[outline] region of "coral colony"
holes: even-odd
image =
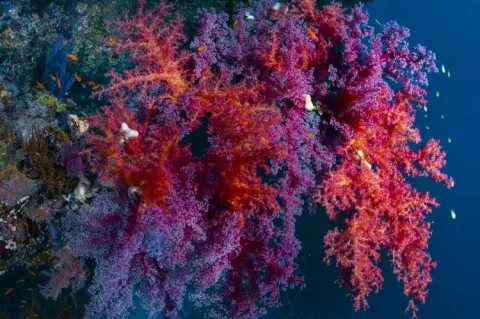
[[[104,40],[114,54],[129,53],[130,68],[109,71],[109,83],[92,92],[106,106],[83,117],[70,115],[70,131],[77,141],[64,143],[58,152],[63,173],[44,177],[49,188],[60,188],[67,203],[59,224],[46,217],[52,238],[65,237],[50,253],[58,265],[43,294],[56,299],[62,289],[70,284],[73,293],[87,283],[91,297],[84,318],[126,318],[139,300],[148,318],[182,318],[187,307],[198,307],[207,318],[260,318],[271,307],[279,307],[281,290],[304,287],[305,281],[295,261],[301,247],[294,233],[296,221],[304,211],[324,211],[338,225],[324,236],[325,262],[333,261],[341,271],[339,283],[348,289],[355,310],[368,308],[367,296],[382,289],[381,250],[387,250],[394,273],[403,284],[412,318],[417,317],[418,305],[425,302],[432,270],[436,265],[426,250],[431,232],[426,216],[438,203],[427,193],[419,192],[407,182],[408,177],[427,176],[451,188],[454,181],[440,170],[446,162],[438,141],[432,139],[421,145],[420,133],[414,126],[416,109],[426,106],[427,73],[436,72],[435,55],[424,47],[408,45],[409,30],[394,22],[386,23],[378,34],[368,23],[368,15],[361,5],[348,10],[336,3],[317,8],[312,0],[281,2],[267,0],[253,1],[251,6],[241,5],[233,16],[210,9],[199,9],[195,15],[194,36],[184,33],[184,19],[164,2],[149,10],[139,0],[137,11],[109,23],[116,37]],[[69,49],[56,40],[46,60],[55,78],[67,84],[51,93],[61,98],[73,83],[66,69],[66,58],[51,60],[58,53]],[[86,280],[87,260],[94,260],[92,280]],[[74,177],[78,184],[74,191],[70,184]],[[203,143],[191,137],[204,135]],[[54,211],[44,203],[42,209]],[[204,144],[199,152],[196,143]]]

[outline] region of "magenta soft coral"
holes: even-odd
[[[382,33],[374,36],[366,14],[360,6],[346,13],[338,3],[317,9],[311,1],[304,0],[274,8],[275,0],[257,1],[252,8],[240,7],[232,26],[227,25],[227,15],[205,10],[198,11],[198,33],[190,46],[195,52],[180,50],[186,38],[182,31],[182,21],[164,2],[155,10],[144,12],[142,0],[137,13],[113,24],[120,33],[113,45],[116,52],[128,50],[136,67],[123,73],[111,72],[111,84],[96,95],[108,97],[111,105],[87,119],[93,131],[86,137],[91,147],[90,164],[102,178],[117,179],[119,195],[100,195],[124,203],[104,212],[100,202],[82,217],[71,213],[66,220],[67,234],[75,251],[82,255],[93,257],[99,265],[94,285],[90,290],[95,296],[88,312],[91,317],[102,315],[121,317],[132,305],[132,294],[136,286],[149,316],[163,314],[174,318],[181,312],[185,294],[198,306],[209,306],[211,317],[255,318],[265,314],[268,306],[279,306],[280,290],[304,285],[297,273],[295,259],[301,246],[294,235],[295,216],[301,213],[305,198],[312,200],[318,187],[318,200],[326,207],[328,215],[335,221],[342,210],[348,213],[344,229],[335,228],[324,237],[327,259],[335,257],[342,272],[342,283],[350,288],[355,308],[366,307],[368,294],[381,288],[383,279],[378,264],[381,246],[391,253],[394,271],[405,286],[405,292],[411,299],[409,308],[416,315],[418,302],[424,302],[431,269],[435,265],[426,251],[430,229],[424,218],[437,203],[427,194],[418,192],[405,181],[406,176],[427,176],[450,184],[452,180],[439,170],[445,163],[444,154],[435,140],[416,151],[408,147],[409,142],[420,142],[418,131],[413,128],[414,106],[424,103],[426,73],[435,70],[433,54],[420,46],[410,49],[406,41],[409,32],[395,24],[388,24]],[[203,119],[206,123],[209,145],[203,154],[193,157],[185,138],[199,129]],[[402,87],[394,92],[386,78],[398,82]],[[315,105],[315,111],[304,110],[309,97]],[[73,231],[77,224],[85,230],[81,236]],[[128,199],[124,188],[128,188],[136,194]],[[88,228],[110,226],[95,233]],[[334,155],[338,155],[338,163],[334,166]]]

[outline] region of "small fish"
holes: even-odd
[[[27,291],[32,292],[35,290],[31,288],[28,288]]]
[[[310,37],[315,40],[317,39],[316,33],[309,27],[307,27],[307,31]]]
[[[439,98],[440,97],[440,93],[438,90],[436,93],[436,97]]]
[[[428,108],[425,104],[424,109],[424,111],[427,112],[428,110]]]
[[[66,56],[70,59],[74,61],[78,61],[78,58],[76,54],[67,54]]]
[[[11,28],[8,27],[8,28],[1,32],[3,33],[0,34],[4,35],[2,34],[7,34],[11,32],[12,31]]]
[[[7,78],[9,81],[13,81],[14,80],[12,76],[8,75]]]
[[[109,38],[110,41],[114,41],[115,40],[115,36],[114,35],[110,35]]]
[[[41,209],[39,209],[38,215],[40,216],[38,217],[45,218],[46,218],[47,214],[47,212],[45,210]]]
[[[92,90],[97,90],[101,85],[102,84],[97,84],[93,86],[92,85]]]
[[[203,46],[199,46],[197,49],[198,52],[201,52],[206,49],[206,47],[202,45]]]
[[[91,86],[95,85],[95,82],[90,80],[91,81],[86,82],[89,83],[87,84]]]
[[[449,136],[447,140],[448,140],[448,143],[452,143],[452,140]]]
[[[452,179],[451,186],[452,187],[456,186],[455,185],[454,179],[453,181]]]
[[[451,210],[451,215],[452,219],[456,219],[456,213],[452,208]]]
[[[39,315],[35,313],[31,315],[33,316],[31,317],[37,318]]]
[[[235,27],[238,23],[238,19],[235,19],[232,24],[232,27]]]
[[[441,119],[445,119],[445,118],[444,114],[441,114]]]
[[[81,82],[82,79],[81,78],[77,73],[73,73],[75,74],[73,75],[75,79],[77,82]]]
[[[430,130],[430,127],[428,126],[425,127],[427,128],[425,129]]]
[[[57,78],[53,75],[51,74],[49,75],[52,80],[55,81],[56,81]]]
[[[11,43],[7,38],[3,38],[3,43],[4,41],[5,45],[9,47],[10,45],[11,47]]]
[[[381,26],[383,27],[383,25],[376,19],[375,18],[375,22]]]
[[[45,85],[41,82],[37,80],[35,85],[34,88],[42,89],[45,90]]]
[[[61,85],[60,79],[57,77],[56,81],[58,88],[59,88],[63,87]]]
[[[83,88],[87,88],[86,87],[85,83],[83,83],[81,84]]]
[[[11,294],[14,290],[14,288],[10,288],[5,291],[5,296]]]
[[[441,69],[442,73],[446,73],[446,70],[444,65],[442,63]]]
[[[447,74],[448,77],[452,76],[451,75],[450,71],[448,71]]]
[[[24,300],[21,300],[22,303],[26,304],[28,303]]]
[[[428,118],[428,115],[426,114],[423,115],[425,116],[423,117]]]
[[[30,270],[27,270],[29,274],[33,275],[31,276],[36,276],[36,273]]]
[[[25,281],[25,279],[20,279],[22,280],[18,280],[17,283],[24,283]]]
[[[280,2],[276,2],[273,6],[273,9],[276,10],[280,9],[280,8],[282,4]]]
[[[433,221],[432,219],[431,224],[434,224],[434,220]]]

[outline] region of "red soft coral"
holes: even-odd
[[[330,218],[337,220],[341,211],[348,212],[343,230],[329,231],[325,237],[326,259],[335,256],[338,265],[342,270],[341,283],[350,288],[354,303],[354,309],[369,307],[366,298],[373,290],[378,291],[381,287],[383,280],[378,264],[380,257],[380,247],[386,247],[392,259],[392,266],[399,280],[404,281],[404,293],[411,298],[408,309],[416,316],[417,307],[414,302],[424,303],[427,292],[426,287],[431,280],[430,271],[435,265],[426,250],[431,233],[429,223],[425,222],[425,214],[431,212],[431,207],[439,205],[426,193],[419,193],[404,180],[407,175],[431,176],[434,180],[446,182],[450,186],[451,180],[439,170],[445,164],[444,155],[435,141],[431,141],[415,152],[407,143],[420,141],[418,131],[413,129],[413,107],[401,92],[397,92],[392,103],[379,99],[376,104],[365,110],[365,117],[356,122],[352,129],[352,135],[337,149],[343,157],[341,162],[322,184],[318,199],[325,207]]]

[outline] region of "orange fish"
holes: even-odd
[[[7,34],[11,32],[12,31],[11,28],[8,28],[4,30],[4,32],[3,30],[1,34]]]
[[[61,88],[61,83],[58,77],[57,78],[56,80],[58,88]]]
[[[307,31],[310,37],[315,40],[317,39],[317,37],[314,31],[309,27],[307,27]]]
[[[238,23],[238,19],[235,19],[232,24],[232,27],[235,27],[237,24]]]
[[[205,50],[206,47],[202,45],[203,46],[199,46],[197,49],[198,52],[200,52],[204,50]]]
[[[33,275],[31,276],[36,276],[36,273],[30,270],[27,270],[29,274]]]
[[[49,75],[52,80],[55,81],[58,79],[53,75],[51,74]]]
[[[23,283],[26,281],[23,279],[19,280],[18,279],[17,283]]]
[[[3,38],[4,43],[8,46],[12,45],[11,44],[10,41],[6,38]]]
[[[5,295],[5,296],[13,292],[14,290],[14,288],[10,288],[6,290]]]
[[[109,38],[110,41],[114,41],[115,40],[115,36],[113,35],[112,34]]]
[[[33,87],[36,88],[45,90],[45,87],[43,83],[37,80],[36,83],[37,84]]]
[[[44,218],[47,216],[47,212],[45,210],[41,209],[39,211],[39,217]]]
[[[32,317],[37,318],[39,315],[35,313],[32,315]]]
[[[99,84],[92,86],[92,90],[97,90],[101,85],[102,84]]]
[[[31,292],[34,291],[32,288],[28,288],[27,291]]]
[[[70,59],[74,61],[78,61],[78,58],[76,54],[67,54],[66,56]]]
[[[96,84],[95,83],[94,81],[88,81],[88,83],[87,81],[88,85],[92,86]]]
[[[82,79],[81,78],[78,74],[74,73],[74,75],[73,75],[75,79],[77,82],[81,82]]]

